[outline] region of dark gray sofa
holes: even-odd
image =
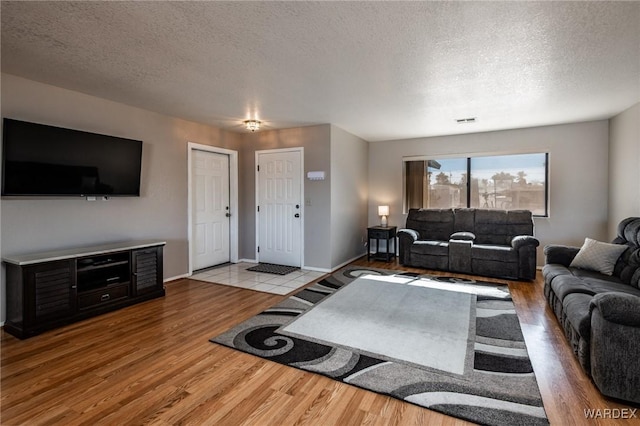
[[[543,269],[545,295],[583,369],[592,377],[593,381],[603,395],[640,404],[640,217],[624,219],[618,226],[618,235],[613,243],[628,246],[625,252],[618,258],[611,276],[588,270],[571,267],[570,264],[579,251],[578,247],[551,245],[545,247],[545,265]]]
[[[531,212],[524,210],[494,210],[467,208],[459,209],[411,209],[408,214],[405,228],[398,231],[400,264],[408,266],[517,280],[530,280],[535,278],[536,270],[536,248],[540,243],[533,236],[534,225]]]

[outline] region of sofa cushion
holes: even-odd
[[[542,273],[545,283],[549,283],[557,276],[569,274],[569,270],[566,266],[559,264],[545,264],[542,269]]]
[[[583,280],[570,274],[556,276],[551,282],[550,286],[556,296],[559,300],[563,300],[568,294],[579,293],[587,294],[593,296],[595,293]]]
[[[473,244],[471,251],[471,255],[472,259],[496,261],[514,263],[518,261],[518,253],[510,246],[495,245],[477,244]]]
[[[428,255],[443,256],[448,256],[449,248],[449,243],[444,241],[428,240],[419,240],[414,242],[411,246],[410,250],[412,254]]]
[[[503,210],[477,210],[475,213],[476,220],[474,233],[476,236],[476,243],[481,244],[506,245],[510,245],[510,240],[507,218],[507,211]]]
[[[621,279],[620,280],[636,288],[640,288],[640,248],[635,247],[631,247],[626,251],[624,252],[618,261],[613,274]]]
[[[636,295],[640,296],[640,290],[639,290],[624,283],[618,282],[619,283],[608,281],[603,279],[591,278],[581,278],[585,283],[591,290],[595,294],[603,293],[608,292],[617,292]]]
[[[630,217],[621,221],[618,225],[617,232],[617,236],[612,243],[623,244],[628,244],[635,247],[640,247],[640,217]]]
[[[475,232],[475,218],[476,208],[455,208],[454,211],[454,232]]]
[[[558,299],[563,300],[568,294],[575,293],[580,293],[593,295],[606,292],[620,292],[628,294],[632,294],[640,296],[640,290],[625,284],[615,277],[611,276],[606,276],[593,271],[582,270],[577,268],[567,268],[562,265],[546,265],[543,269],[543,274],[545,282],[549,283],[553,291]]]
[[[563,300],[563,311],[565,314],[567,319],[574,329],[574,330],[578,332],[582,338],[589,339],[590,337],[590,328],[591,324],[590,317],[590,304],[592,297],[591,295],[578,293],[573,293],[566,296]]]
[[[508,220],[508,227],[510,238],[519,235],[529,235],[533,236],[534,226],[532,218],[532,213],[528,210],[510,210],[507,212]]]
[[[604,243],[589,238],[585,238],[585,242],[569,266],[573,267],[596,271],[606,275],[612,275],[617,261],[625,250],[629,247],[625,245]]]
[[[492,260],[477,259],[473,258],[471,260],[472,273],[478,275],[490,276],[513,280],[519,279],[518,275],[519,265],[517,262],[507,262]]]
[[[417,230],[420,234],[420,238],[428,240],[434,240],[447,241],[454,230],[454,216],[453,209],[410,209],[406,223],[406,228]]]
[[[475,213],[475,230],[470,231],[476,233],[476,243],[483,244],[510,245],[513,237],[517,235],[533,235],[533,224],[531,212],[526,210],[486,210],[478,209]]]

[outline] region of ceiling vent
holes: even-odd
[[[474,117],[469,117],[471,118],[466,118],[456,119],[456,122],[460,124],[467,123],[472,123],[476,122],[476,118]]]

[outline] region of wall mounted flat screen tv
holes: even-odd
[[[116,137],[4,118],[3,122],[2,177],[2,196],[140,196],[140,187],[142,148],[142,141]]]

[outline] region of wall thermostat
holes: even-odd
[[[324,180],[325,178],[325,172],[323,171],[311,171],[307,172],[307,178],[310,180]]]

